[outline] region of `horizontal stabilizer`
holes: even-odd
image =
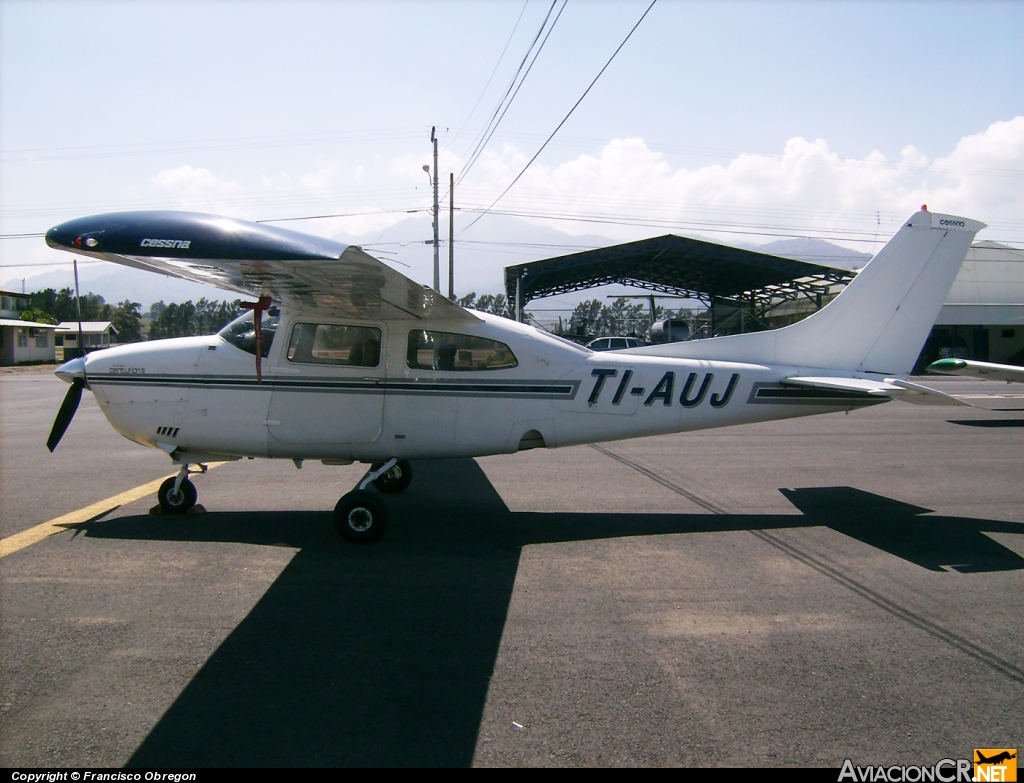
[[[873,397],[883,397],[916,404],[933,405],[948,405],[972,407],[970,404],[945,393],[901,379],[887,378],[882,381],[857,378],[827,377],[793,377],[782,380],[782,385],[830,390],[836,390],[862,394]]]

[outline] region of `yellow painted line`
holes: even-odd
[[[175,472],[106,499],[32,527],[19,533],[0,539],[0,558],[4,557],[65,530],[70,526],[82,523],[111,512],[117,508],[157,492],[160,486],[167,478],[177,476]],[[208,463],[208,470],[225,463]]]

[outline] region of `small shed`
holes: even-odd
[[[6,366],[31,362],[56,362],[55,345],[55,333],[58,327],[54,325],[6,318],[0,318],[0,332],[3,336],[0,340],[0,365]]]
[[[93,322],[83,321],[81,327],[85,353],[110,347],[112,340],[112,336],[116,337],[117,332],[110,321]],[[66,360],[82,354],[78,346],[79,328],[79,321],[66,321],[61,323],[56,327],[57,335],[63,339],[64,355]]]

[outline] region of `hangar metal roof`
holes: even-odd
[[[856,274],[848,270],[819,265],[671,234],[508,267],[504,271],[509,302],[515,303],[518,283],[521,308],[533,299],[615,283],[633,286],[657,292],[684,295],[710,303],[713,298],[739,298],[763,307],[771,300],[796,298],[803,294],[812,298],[835,285],[848,283]]]

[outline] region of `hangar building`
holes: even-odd
[[[511,266],[505,269],[506,292],[518,320],[522,321],[529,301],[615,283],[652,291],[651,310],[657,294],[697,299],[706,307],[704,337],[775,328],[786,325],[824,306],[855,277],[857,272],[673,235],[668,235]],[[953,357],[1024,364],[1024,251],[992,242],[978,242],[970,249],[918,362],[918,369],[939,358]]]
[[[966,358],[999,363],[1024,364],[1024,251],[994,242],[984,241],[977,243],[969,250],[930,336],[921,358]]]

